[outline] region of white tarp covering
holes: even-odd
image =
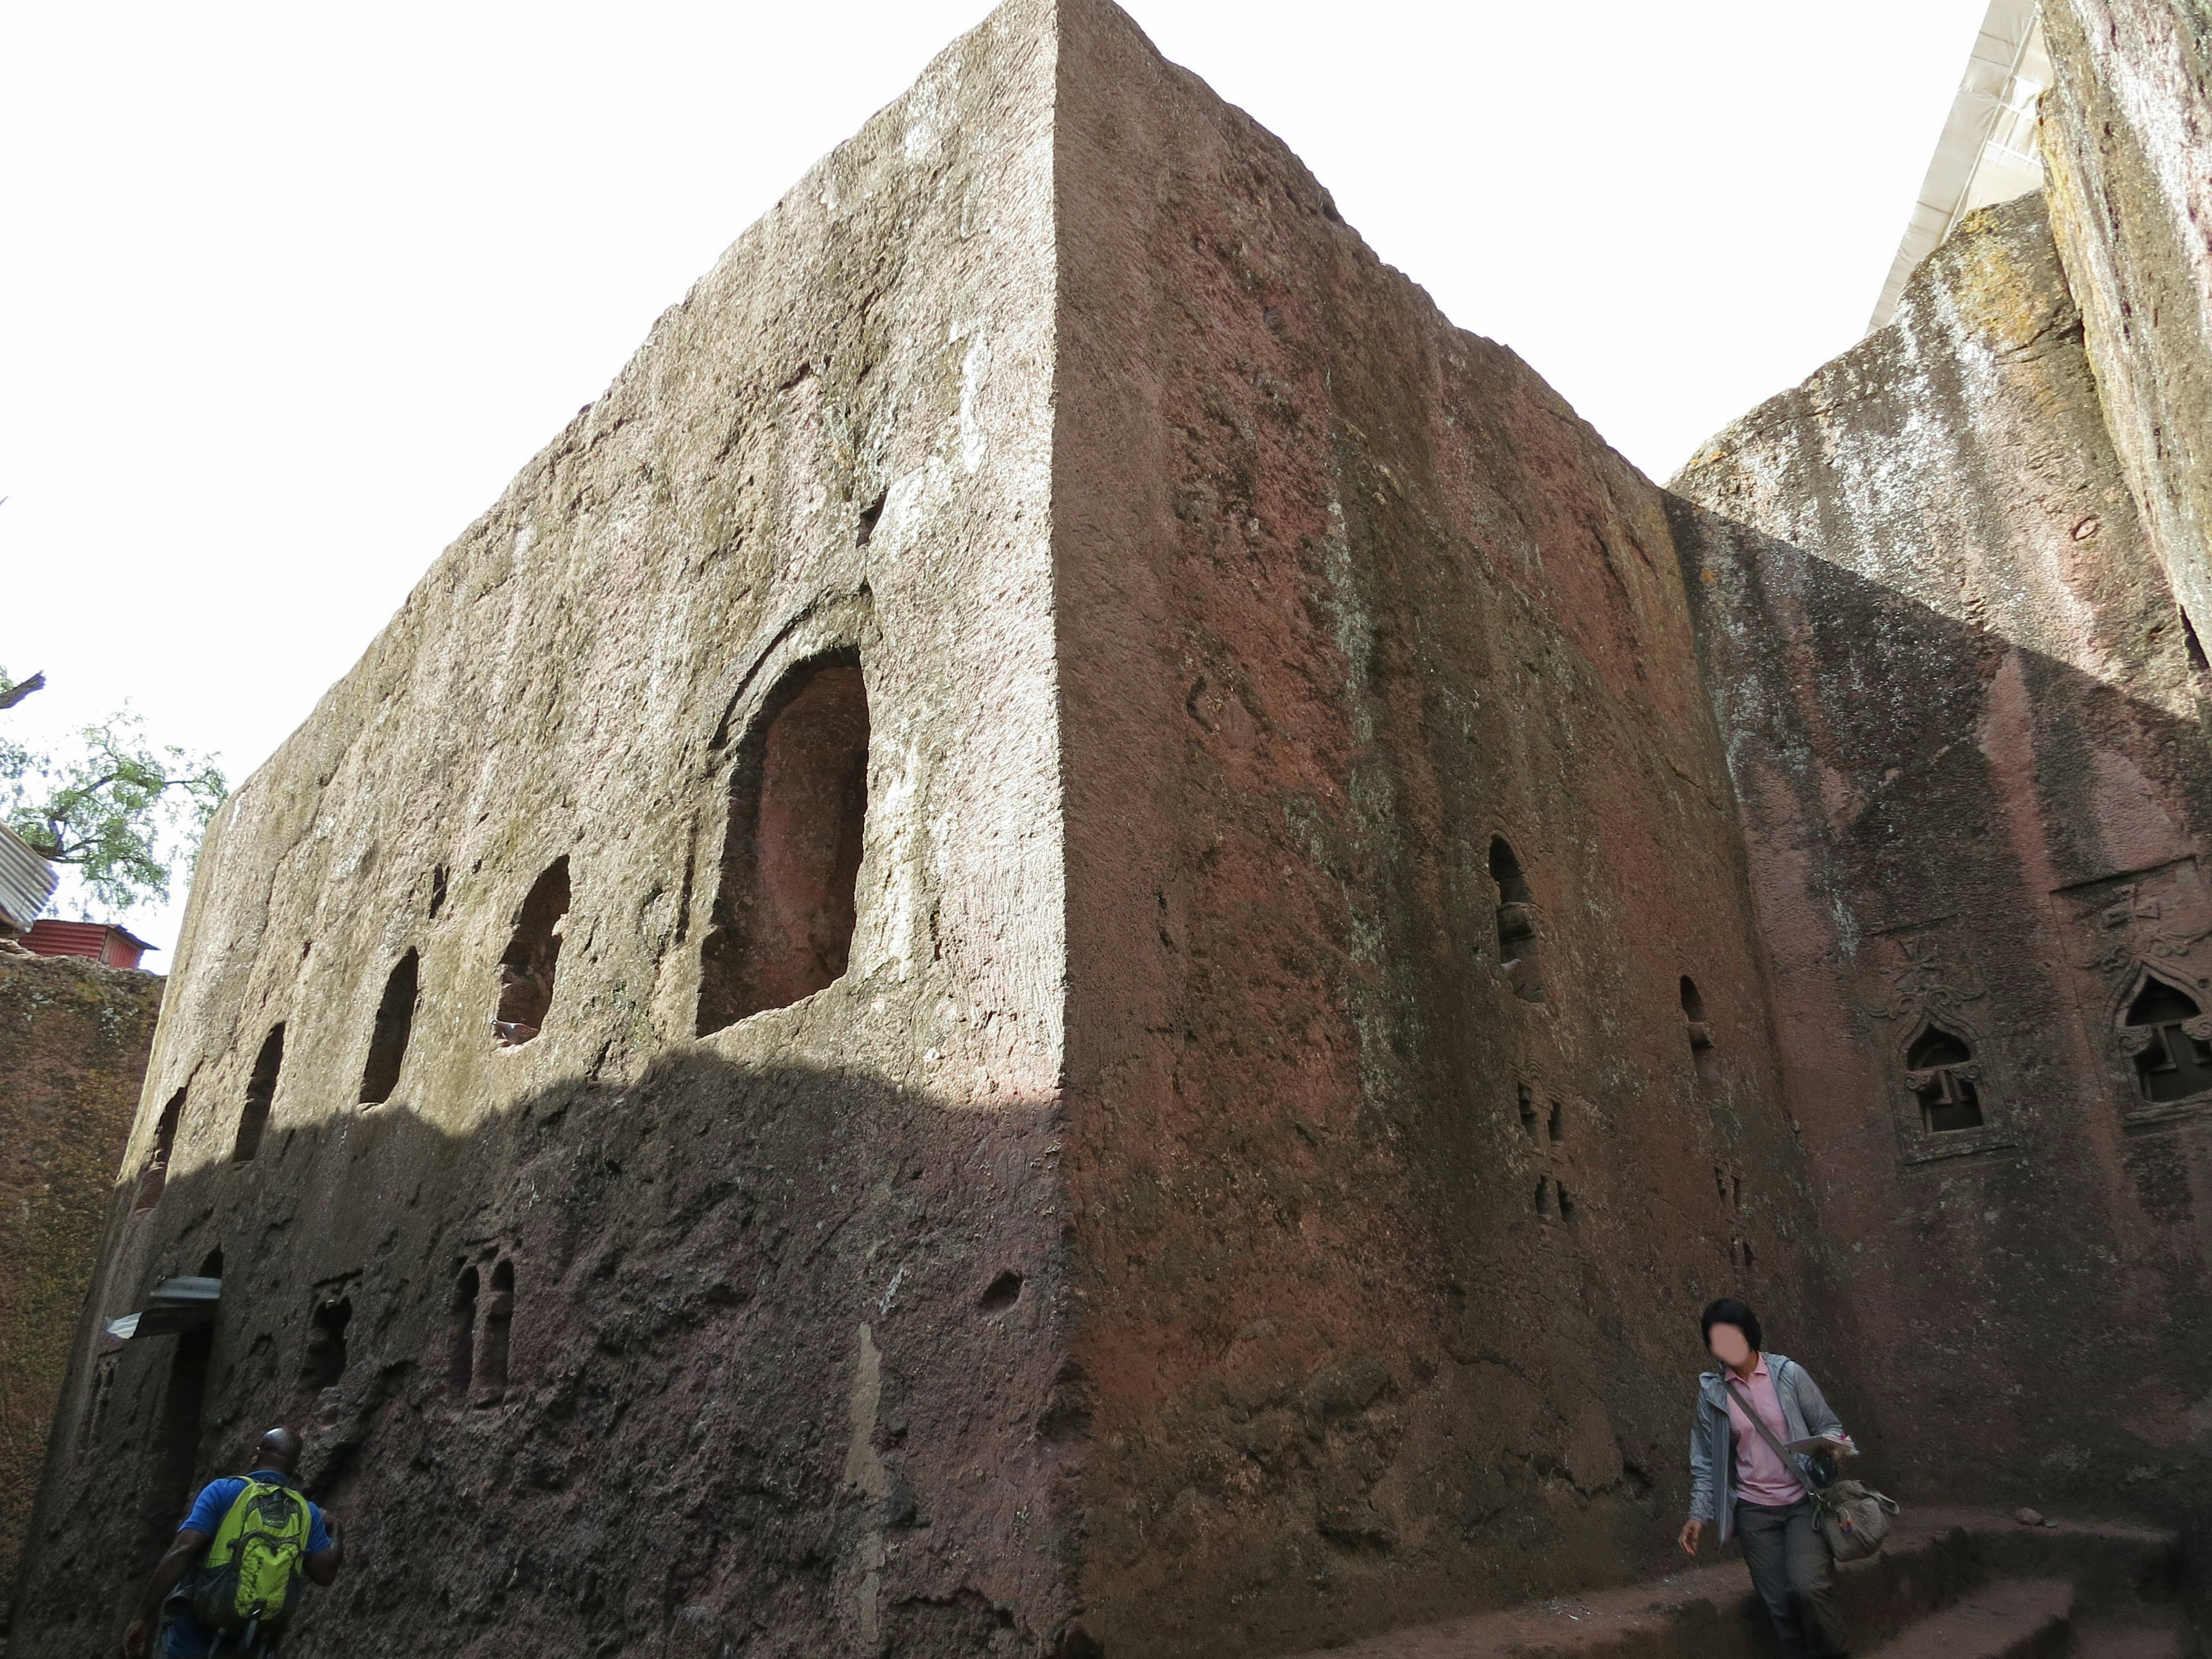
[[[1903,240],[1869,326],[1872,330],[1890,321],[1906,283],[1919,264],[1943,241],[1967,212],[2014,198],[2042,187],[2043,175],[2036,140],[2037,101],[2052,77],[2036,0],[1992,0]]]

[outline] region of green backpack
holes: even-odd
[[[204,1627],[229,1634],[281,1627],[289,1608],[292,1589],[301,1574],[312,1528],[311,1511],[305,1498],[289,1486],[249,1480],[224,1516],[207,1547],[191,1600],[195,1616]]]

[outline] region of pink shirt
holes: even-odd
[[[1795,1472],[1768,1445],[1745,1413],[1738,1390],[1748,1394],[1755,1409],[1778,1441],[1786,1444],[1791,1437],[1765,1358],[1762,1353],[1747,1383],[1731,1371],[1723,1371],[1733,1433],[1738,1499],[1763,1506],[1787,1507],[1808,1495]]]

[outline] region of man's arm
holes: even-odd
[[[151,1575],[137,1614],[124,1637],[125,1652],[135,1659],[148,1653],[151,1644],[154,1622],[165,1599],[185,1572],[200,1555],[211,1534],[187,1526],[176,1534],[171,1547],[157,1564]]]
[[[163,1601],[209,1542],[210,1534],[186,1527],[176,1534],[172,1545],[155,1567],[139,1607],[139,1617],[150,1620],[158,1613]]]
[[[305,1570],[311,1582],[325,1588],[332,1583],[345,1558],[344,1544],[337,1516],[319,1510],[316,1516],[317,1524],[326,1538],[325,1547],[310,1550],[304,1559]]]

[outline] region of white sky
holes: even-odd
[[[350,665],[437,553],[616,372],[650,326],[755,216],[989,8],[981,0],[842,0],[832,5],[386,0],[376,7],[112,2],[14,5],[0,16],[0,665],[52,684],[2,720],[35,738],[130,702],[163,739],[213,751],[242,780]],[[1457,324],[1512,345],[1644,470],[1662,481],[1701,439],[1854,342],[1879,292],[1966,59],[1986,0],[1131,0],[1153,40],[1297,149],[1380,255],[1423,283]],[[167,947],[182,908],[127,918]]]

